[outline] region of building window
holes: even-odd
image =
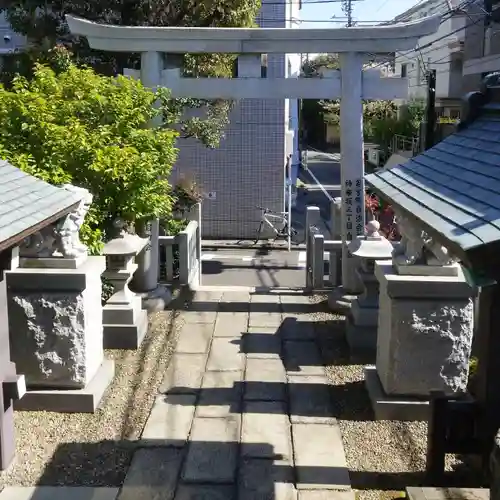
[[[261,57],[261,78],[265,78],[267,77],[267,73],[268,65],[267,66],[268,61],[267,54],[262,54]]]
[[[401,67],[401,78],[406,78],[407,76],[407,64],[402,64]]]

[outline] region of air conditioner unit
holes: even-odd
[[[368,155],[367,162],[377,167],[379,166],[380,160],[380,149],[370,148],[368,150]]]

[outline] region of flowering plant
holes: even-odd
[[[384,235],[389,241],[397,241],[401,238],[395,220],[395,214],[391,205],[386,203],[375,194],[365,193],[365,205],[367,210],[373,217],[376,220],[380,223],[380,233]]]

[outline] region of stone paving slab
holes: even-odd
[[[221,299],[223,295],[223,292],[217,291],[206,291],[200,290],[196,292],[193,300],[196,302],[220,302]]]
[[[356,494],[352,491],[346,491],[324,490],[301,490],[298,494],[298,500],[356,500]]]
[[[181,484],[179,487],[174,500],[236,500],[236,492],[234,486],[212,485],[187,485]]]
[[[278,294],[267,293],[263,294],[256,293],[252,293],[250,296],[250,302],[251,304],[255,303],[272,304],[279,304],[281,303],[280,299],[280,295]]]
[[[243,371],[215,371],[205,373],[203,378],[201,394],[199,399],[196,413],[197,417],[227,417],[232,413],[239,413],[241,409],[242,385]]]
[[[325,376],[302,376],[290,375],[287,377],[288,385],[290,419],[292,423],[330,424],[335,426],[337,423],[336,418],[332,416],[333,412],[329,385]]]
[[[203,354],[207,352],[210,344],[214,329],[213,323],[206,324],[186,324],[180,329],[178,341],[176,345],[175,352],[178,354]]]
[[[6,487],[0,494],[0,500],[65,500],[69,499],[74,500],[115,500],[118,494],[119,488],[97,487],[78,487],[56,486],[36,486],[34,487]]]
[[[216,319],[214,336],[219,337],[233,337],[247,331],[248,325],[249,314],[245,312],[219,312]]]
[[[280,294],[280,302],[283,304],[312,304],[309,295],[305,295],[300,293],[296,293],[292,294],[282,293],[284,294]]]
[[[195,411],[196,395],[175,395],[161,396],[156,399],[141,437],[141,444],[155,446],[176,446],[180,447],[184,446],[188,439]]]
[[[196,393],[200,387],[203,373],[206,362],[206,355],[202,354],[174,354],[171,359],[163,380],[159,390],[162,393]]]
[[[256,327],[267,327],[265,328],[274,327],[278,328],[282,322],[282,317],[281,313],[273,312],[252,312],[249,317],[249,327],[253,328]]]
[[[316,336],[315,326],[313,322],[296,320],[296,318],[285,318],[281,326],[280,332],[284,340],[307,341],[311,341],[315,340]]]
[[[248,327],[246,333],[251,334],[261,334],[274,335],[279,334],[280,331],[279,328],[273,327]]]
[[[281,359],[260,359],[248,358],[246,363],[244,400],[285,401],[286,397],[285,385],[286,383],[286,373]]]
[[[273,294],[252,294],[250,297],[250,313],[281,313],[282,309],[280,300],[279,295]]]
[[[243,369],[244,365],[244,356],[240,349],[241,339],[238,337],[215,337],[212,342],[206,369],[209,371],[238,371]]]
[[[282,350],[282,343],[281,338],[277,332],[273,334],[265,333],[248,333],[243,336],[242,341],[242,350],[246,355],[248,359],[252,358],[263,359],[280,359]]]
[[[291,460],[291,440],[289,419],[284,404],[279,402],[261,401],[255,402],[251,402],[246,402],[244,406],[244,413],[242,419],[242,426],[241,441],[242,445],[241,452],[244,457],[259,458],[275,458],[283,460]]]
[[[173,500],[177,483],[177,479],[180,471],[184,454],[183,450],[176,448],[144,448],[135,452],[132,462],[129,468],[123,485],[117,500]]]
[[[182,311],[179,315],[179,320],[189,324],[190,323],[214,323],[216,319],[218,305],[210,307],[214,310],[205,310],[208,308],[204,305],[200,304],[199,306],[193,306],[193,309],[197,307],[197,308],[202,309],[198,311],[194,310],[186,311]]]
[[[315,342],[289,341],[284,341],[284,352],[285,368],[290,375],[295,375],[324,376],[325,373],[319,350]]]
[[[221,300],[219,304],[219,311],[242,312],[249,311],[250,307],[250,292],[224,292],[222,296]]]
[[[330,490],[350,489],[350,480],[345,457],[339,425],[309,424],[292,424],[295,464],[297,472],[297,488],[309,490],[313,489]]]
[[[242,460],[239,471],[239,493],[238,500],[297,500],[297,492],[294,486],[294,480],[293,467],[290,462],[270,459],[247,459]]]
[[[233,416],[228,418],[195,418],[192,429],[186,462],[182,474],[182,480],[186,482],[197,483],[225,484],[234,483],[238,456],[238,444],[240,432],[240,417]]]

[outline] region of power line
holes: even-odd
[[[486,12],[486,15],[483,15],[475,21],[468,23],[464,26],[457,29],[421,46],[417,45],[417,49],[411,49],[405,52],[399,53],[397,57],[403,57],[407,55],[418,51],[423,55],[431,52],[438,49],[435,48],[422,54],[421,50],[423,49],[431,47],[437,42],[442,40],[452,35],[463,31],[469,27],[474,25],[485,19],[487,17],[492,15]],[[469,5],[476,2],[474,0],[465,0],[464,2],[448,13],[449,17],[445,17],[441,20],[440,25],[452,16],[456,11],[461,10]],[[380,63],[373,68],[379,67],[385,64],[391,60],[387,58],[387,60]]]
[[[346,0],[310,0],[306,2],[302,1],[302,7],[312,4],[337,4],[342,2]],[[280,1],[282,2],[276,1],[266,2],[262,2],[262,7],[264,7],[268,5],[283,5],[283,6],[287,4],[286,0]],[[363,1],[365,0],[352,0],[350,1],[355,2]]]
[[[387,2],[388,4],[390,0],[386,0],[377,8],[380,10],[386,5],[387,5]]]

